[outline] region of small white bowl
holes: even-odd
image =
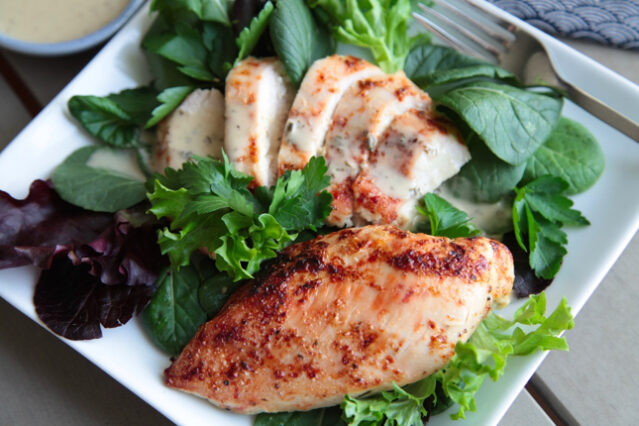
[[[62,42],[50,43],[40,43],[24,41],[9,37],[0,33],[0,46],[17,52],[40,56],[58,56],[75,53],[92,47],[107,39],[123,26],[144,2],[146,0],[131,0],[119,15],[107,24],[98,30],[85,36],[75,39]]]

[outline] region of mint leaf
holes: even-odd
[[[69,112],[90,134],[105,143],[118,148],[127,148],[140,146],[138,138],[141,126],[149,119],[151,112],[157,105],[156,97],[157,93],[149,88],[140,88],[136,89],[129,89],[103,97],[95,96],[73,96],[68,102]]]
[[[235,62],[239,62],[249,56],[255,47],[263,33],[266,29],[268,25],[270,17],[274,9],[273,5],[269,0],[264,6],[257,16],[254,17],[249,24],[249,26],[244,28],[240,33],[236,41],[239,52]]]
[[[194,267],[185,267],[178,270],[167,268],[162,272],[157,282],[158,288],[150,303],[142,314],[143,322],[152,339],[160,348],[173,355],[178,355],[193,336],[199,327],[206,319],[206,314],[200,306],[196,296],[200,282],[198,274]]]
[[[52,172],[52,180],[57,192],[65,201],[88,210],[103,212],[113,212],[130,207],[144,200],[145,196],[144,181],[140,178],[101,166],[93,167],[90,162],[92,156],[104,152],[116,159],[127,161],[132,152],[126,151],[116,151],[109,147],[89,146],[74,151]]]
[[[273,45],[278,57],[282,62],[291,81],[296,85],[300,83],[306,71],[315,60],[329,55],[334,52],[334,45],[332,37],[320,26],[316,22],[310,10],[303,0],[278,0],[270,22],[270,34]]]
[[[180,65],[177,69],[184,74],[196,80],[211,82],[216,80],[219,77],[214,76],[208,67],[208,53],[201,34],[197,28],[195,28],[184,22],[177,22],[171,32],[156,34],[150,34],[143,40],[143,47],[149,51],[165,58]]]
[[[477,133],[495,155],[509,164],[516,165],[523,163],[541,146],[550,135],[559,118],[562,106],[562,99],[502,84],[484,81],[477,81],[455,88],[440,95],[435,99],[438,103],[450,109],[459,115],[473,131]]]
[[[411,17],[411,0],[316,0],[312,2],[312,7],[318,7],[331,17],[333,28],[333,34],[338,41],[359,46],[370,49],[378,65],[387,73],[393,73],[403,68],[405,60],[411,46],[411,40],[407,32]]]
[[[584,226],[589,224],[588,220],[577,210],[571,209],[573,202],[562,194],[568,189],[568,184],[560,178],[549,176],[542,176],[520,188],[515,188],[516,196],[513,205],[513,224],[515,236],[520,246],[529,253],[529,264],[539,278],[550,279],[555,276],[566,253],[567,236],[561,228],[565,225]]]
[[[180,105],[185,98],[195,89],[190,86],[179,86],[165,89],[157,96],[157,100],[161,103],[151,112],[151,118],[145,123],[145,128],[153,127]]]
[[[470,223],[470,218],[462,211],[456,208],[444,199],[433,193],[428,193],[423,196],[424,207],[418,206],[417,211],[428,218],[430,223],[430,233],[434,236],[444,236],[450,238],[477,236],[480,232],[475,226]]]

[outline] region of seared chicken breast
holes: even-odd
[[[157,142],[154,146],[152,156],[151,167],[156,171],[162,173],[166,167],[178,169],[186,161],[190,159],[192,155],[209,156],[216,158],[221,158],[224,136],[224,98],[221,92],[215,89],[197,89],[187,96],[177,109],[159,123],[157,127]]]
[[[254,186],[269,186],[275,183],[277,176],[277,158],[285,122],[294,98],[294,90],[280,61],[275,58],[266,58],[258,59],[250,57],[238,63],[229,73],[226,82],[226,119],[224,149],[235,168],[254,177]]]
[[[331,118],[336,106],[348,88],[358,81],[376,75],[380,76],[385,74],[380,68],[364,60],[350,56],[334,55],[316,61],[307,71],[288,116],[278,158],[280,173],[290,169],[302,169],[311,157],[325,154],[323,150],[325,137],[331,123]]]
[[[333,210],[327,220],[329,224],[337,226],[352,226],[353,222],[352,217],[354,205],[352,185],[359,172],[367,166],[369,153],[376,148],[380,137],[395,117],[411,109],[424,110],[430,106],[430,98],[407,78],[402,70],[395,74],[372,77],[360,81],[350,87],[338,104],[333,115],[330,129],[326,137],[326,157],[331,184],[328,190],[334,195]]]
[[[356,395],[392,388],[392,382],[402,385],[416,381],[442,368],[453,355],[456,342],[466,340],[490,310],[494,301],[509,296],[514,280],[512,255],[501,243],[485,238],[454,239],[409,233],[392,226],[368,226],[360,228],[347,229],[288,247],[257,278],[238,289],[217,316],[203,326],[165,373],[168,386],[205,397],[218,406],[238,412],[247,413],[305,410],[338,404],[346,394]]]
[[[405,229],[415,229],[417,215],[416,203],[426,193],[432,191],[447,179],[458,173],[460,169],[470,158],[469,151],[450,123],[434,116],[432,111],[413,109],[395,118],[384,134],[376,149],[369,154],[368,166],[360,172],[353,184],[354,213],[369,223],[383,224],[393,223]]]

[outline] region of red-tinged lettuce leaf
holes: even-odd
[[[104,284],[110,285],[125,284],[130,286],[141,285],[151,285],[155,283],[159,272],[167,263],[167,259],[161,254],[157,242],[157,222],[143,212],[149,206],[145,205],[134,209],[122,211],[115,214],[111,224],[94,240],[85,244],[69,248],[67,252],[69,258],[75,265],[86,264],[90,266],[89,272],[98,278]],[[137,223],[135,227],[131,222],[131,215],[143,216],[142,223]]]
[[[53,257],[50,269],[43,271],[37,284],[34,295],[34,304],[39,318],[55,333],[72,340],[84,340],[102,337],[100,325],[109,328],[120,326],[128,321],[135,314],[141,312],[148,303],[154,290],[154,286],[129,286],[125,284],[105,285],[89,272],[90,266],[86,264],[75,266],[64,254]]]
[[[72,205],[62,200],[53,189],[51,182],[36,180],[31,185],[28,196],[23,200],[16,200],[4,191],[0,191],[0,269],[31,264],[48,269],[53,255],[65,245],[90,242],[99,236],[112,222],[112,214],[90,212]]]

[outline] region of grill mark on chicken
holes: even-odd
[[[453,354],[455,342],[466,339],[491,307],[486,295],[493,298],[507,294],[512,286],[512,257],[501,244],[483,238],[451,240],[406,232],[391,226],[371,226],[357,229],[347,229],[288,247],[253,279],[236,291],[218,315],[202,327],[165,374],[169,386],[202,395],[217,405],[240,412],[304,410],[338,403],[345,395],[388,389],[393,381],[401,385],[414,381],[441,368]]]

